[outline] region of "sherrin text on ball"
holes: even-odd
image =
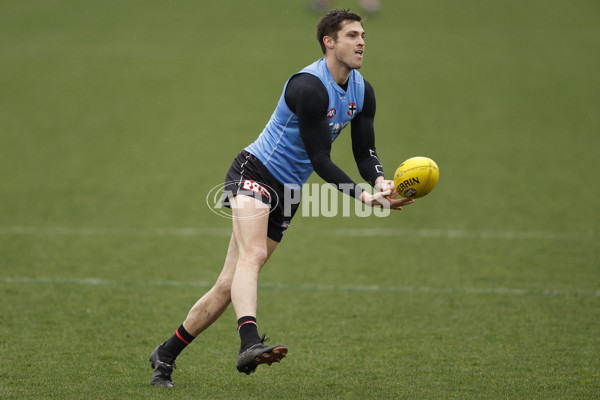
[[[433,190],[437,183],[439,178],[439,169],[437,164],[432,159],[425,157],[420,156],[410,158],[403,162],[396,171],[394,177],[394,185],[397,192],[401,197],[413,199],[423,197]]]

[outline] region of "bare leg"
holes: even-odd
[[[269,214],[268,206],[252,197],[240,195],[235,197],[232,201],[233,218],[233,233],[237,246],[239,254],[231,286],[231,298],[237,318],[244,316],[256,316],[257,308],[257,293],[258,275],[262,267],[276,247],[276,242],[267,238],[267,230]]]
[[[231,302],[230,289],[238,258],[237,246],[232,234],[230,241],[225,261],[224,266],[214,286],[192,306],[183,324],[185,329],[194,336],[196,336],[206,329],[221,316]]]
[[[247,268],[246,263],[242,262],[242,272],[238,274],[237,266],[241,259],[236,238],[235,230],[236,222],[234,222],[234,232],[231,237],[224,265],[222,270],[214,286],[192,306],[183,324],[185,329],[195,337],[205,330],[221,316],[232,300],[232,283],[237,275],[238,285],[237,293],[241,299],[240,304],[241,311],[250,313],[239,315],[236,309],[237,317],[251,315],[256,317],[257,297],[257,284],[258,272],[276,248],[278,243],[266,237],[266,227],[262,239],[256,241],[264,243],[266,238],[266,259],[259,261],[260,267],[256,266],[256,259],[250,262],[251,267]],[[263,209],[261,202],[258,210],[252,204],[251,213],[259,211],[259,215],[266,213],[268,219],[268,209]],[[242,225],[260,223],[256,220],[250,218],[240,219]],[[241,205],[246,204],[248,199],[256,201],[248,196],[237,196],[242,199]],[[254,241],[245,240],[244,244]],[[249,230],[241,227],[244,232]],[[237,235],[241,235],[240,228]],[[248,235],[253,234],[249,231]]]

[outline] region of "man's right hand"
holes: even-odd
[[[400,198],[398,199],[389,199],[388,196],[390,196],[393,191],[389,189],[387,190],[374,193],[376,194],[371,194],[365,191],[360,194],[360,199],[364,204],[369,205],[373,207],[380,207],[387,208],[395,210],[401,210],[403,206],[409,205],[415,202],[413,199]]]

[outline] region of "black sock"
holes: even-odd
[[[238,319],[238,332],[240,335],[241,341],[241,345],[240,352],[245,350],[254,344],[260,342],[260,337],[258,333],[258,327],[256,322],[256,318],[251,316],[246,316]]]
[[[186,331],[182,324],[175,332],[172,337],[167,340],[159,349],[158,355],[160,360],[167,363],[172,364],[179,355],[185,348],[195,337]]]

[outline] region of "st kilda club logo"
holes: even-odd
[[[351,118],[356,114],[357,108],[356,103],[352,102],[348,104],[348,108],[347,115]]]

